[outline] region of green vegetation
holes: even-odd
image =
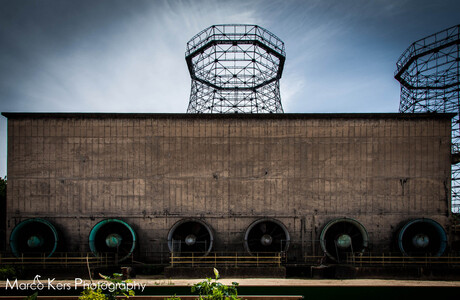
[[[37,300],[38,294],[38,292],[35,292],[35,293],[31,295],[26,297],[25,300]]]
[[[101,289],[94,290],[90,288],[88,288],[84,290],[81,295],[78,299],[81,300],[106,300],[108,299],[106,295],[103,293]]]
[[[117,296],[124,296],[128,298],[135,295],[134,291],[127,288],[127,283],[133,282],[129,280],[122,280],[122,274],[114,273],[112,277],[99,274],[102,278],[108,281],[108,285],[105,285],[106,289],[104,291],[100,288],[95,289],[89,288],[84,290],[78,300],[115,300]]]
[[[203,300],[234,300],[238,299],[237,288],[239,284],[233,281],[231,286],[227,286],[217,281],[220,278],[218,270],[214,268],[215,279],[208,278],[198,283],[194,284],[191,288],[191,292],[200,295],[198,299]],[[166,300],[180,300],[181,298],[175,295],[168,298],[163,298]]]
[[[452,213],[452,217],[454,225],[455,224],[459,224],[460,222],[460,213]]]
[[[218,270],[214,268],[215,279],[208,278],[192,286],[191,292],[199,295],[199,299],[216,300],[231,300],[238,299],[237,289],[238,283],[233,281],[231,286],[222,285],[222,283],[218,282],[219,274]]]
[[[7,266],[7,265],[5,266],[1,266],[0,269],[0,279],[3,280],[16,278],[16,269],[11,266]]]
[[[3,178],[0,177],[0,198],[3,202],[6,198],[6,193],[7,183],[6,176]]]

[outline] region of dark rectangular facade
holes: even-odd
[[[450,115],[444,114],[302,114],[234,115],[148,114],[113,114],[3,113],[8,119],[8,169],[7,238],[16,225],[28,218],[43,218],[54,224],[62,233],[66,251],[88,251],[89,234],[94,225],[107,218],[121,219],[132,226],[138,237],[136,253],[141,259],[152,252],[167,250],[168,232],[178,222],[185,219],[199,219],[210,227],[214,236],[213,250],[244,251],[245,230],[254,222],[263,218],[273,219],[283,224],[290,234],[289,254],[298,257],[321,253],[319,240],[323,227],[334,218],[352,218],[362,224],[369,234],[369,250],[381,252],[391,250],[395,233],[403,223],[416,218],[430,218],[445,227],[450,213],[451,130]]]

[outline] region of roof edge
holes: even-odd
[[[375,118],[379,119],[392,118],[402,119],[433,118],[440,119],[448,118],[450,119],[456,115],[455,113],[300,113],[264,114],[251,114],[247,113],[241,114],[201,114],[179,113],[118,113],[110,112],[106,113],[86,112],[1,112],[3,116],[10,119],[25,118],[163,118],[204,119],[313,119],[344,118],[366,119]]]

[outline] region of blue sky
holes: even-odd
[[[214,24],[244,23],[260,25],[276,35],[285,42],[287,58],[283,76],[280,82],[283,107],[287,113],[346,112],[397,112],[399,103],[399,85],[393,76],[397,59],[413,41],[460,23],[460,0],[420,0],[316,0],[292,1],[258,0],[211,1],[101,0],[97,1],[79,0],[0,0],[0,112],[159,112],[184,113],[187,108],[190,89],[190,79],[184,57],[187,40],[203,29]],[[0,117],[0,176],[6,175],[6,118]]]

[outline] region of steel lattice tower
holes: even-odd
[[[452,210],[457,213],[460,209],[460,162],[460,127],[459,117],[460,109],[460,88],[459,84],[460,56],[460,24],[416,41],[407,48],[398,60],[395,78],[401,83],[401,97],[399,110],[404,113],[429,112],[455,113],[452,122],[452,149],[453,159],[451,188],[452,186]]]
[[[187,43],[186,60],[192,81],[190,98],[187,113],[283,113],[280,95],[279,80],[281,78],[285,60],[285,52],[284,43],[272,33],[256,25],[214,25],[207,28],[196,35]]]

